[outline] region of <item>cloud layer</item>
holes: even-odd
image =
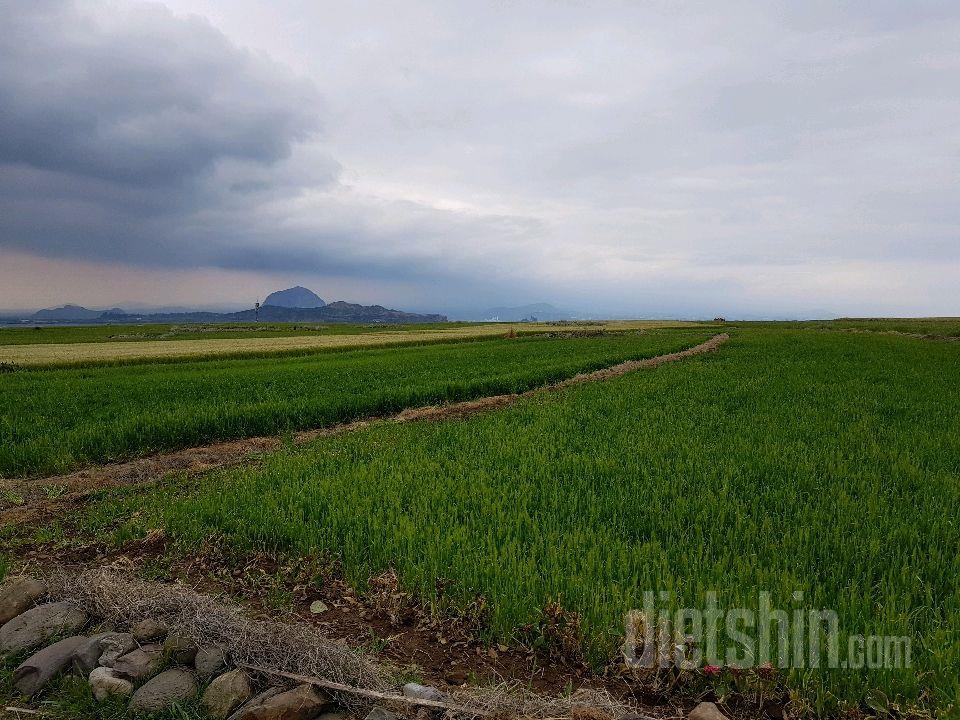
[[[953,3],[872,3],[861,10],[816,4],[733,3],[719,11],[705,5],[519,3],[506,8],[440,3],[322,6],[236,2],[87,3],[48,0],[15,5],[0,36],[0,255],[128,266],[155,273],[241,272],[247,276],[323,278],[357,298],[449,310],[479,305],[546,300],[599,313],[649,314],[960,313],[960,125],[960,11]]]

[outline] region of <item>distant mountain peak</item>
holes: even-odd
[[[271,293],[264,301],[263,305],[268,305],[277,307],[294,308],[315,308],[324,307],[327,303],[312,291],[302,286],[295,286],[295,287]]]
[[[72,304],[67,304],[59,307],[43,309],[33,314],[33,318],[37,320],[61,320],[65,321],[84,320],[88,320],[97,318],[101,315],[101,311],[91,310],[84,307]]]
[[[572,319],[573,315],[568,311],[558,308],[548,303],[535,303],[519,306],[489,308],[481,312],[479,319],[486,320],[515,321],[534,319],[548,321],[565,320]]]

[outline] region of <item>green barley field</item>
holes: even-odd
[[[673,607],[701,607],[706,593],[715,590],[724,607],[756,608],[759,591],[769,591],[775,607],[806,607],[831,609],[838,617],[843,649],[852,635],[901,635],[910,638],[912,667],[889,669],[792,669],[787,681],[817,712],[836,712],[846,704],[901,702],[945,714],[960,698],[960,350],[955,343],[877,334],[740,326],[719,352],[597,383],[533,397],[506,409],[460,420],[374,427],[278,452],[261,465],[215,472],[182,497],[154,496],[109,501],[91,513],[92,527],[115,527],[135,505],[141,513],[118,531],[125,537],[159,525],[188,544],[217,533],[240,548],[267,548],[295,553],[333,552],[356,584],[392,565],[407,587],[430,598],[440,577],[454,581],[449,597],[462,604],[481,593],[492,606],[491,633],[509,639],[517,628],[537,621],[544,606],[555,600],[582,616],[588,652],[596,660],[617,653],[624,611],[641,606],[643,590],[668,590]],[[696,333],[671,331],[643,338],[645,353],[701,339]]]
[[[26,369],[0,374],[0,476],[17,477],[63,472],[89,462],[103,462],[228,439],[294,431],[420,406],[523,390],[618,362],[671,352],[702,341],[713,333],[706,330],[667,330],[596,337],[525,337],[386,349],[316,353],[295,357],[273,357],[55,369]]]

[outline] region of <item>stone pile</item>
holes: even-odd
[[[13,672],[14,689],[25,697],[33,697],[62,673],[75,673],[87,678],[93,697],[100,702],[117,697],[127,698],[131,712],[155,713],[177,705],[198,701],[206,715],[217,720],[345,720],[349,716],[328,694],[306,683],[292,688],[273,686],[258,690],[244,670],[230,667],[230,659],[217,647],[201,647],[153,618],[144,618],[126,631],[108,630],[92,633],[84,632],[95,620],[69,602],[43,602],[48,589],[35,578],[13,578],[0,586],[0,657],[28,656]],[[378,707],[368,717],[372,720],[396,720],[395,714]]]

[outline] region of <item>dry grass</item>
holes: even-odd
[[[0,363],[10,363],[16,366],[35,366],[162,359],[200,358],[218,356],[223,357],[332,349],[342,349],[401,344],[503,336],[513,329],[525,334],[554,331],[568,332],[604,330],[613,331],[696,325],[692,323],[658,321],[614,321],[601,324],[565,324],[561,326],[544,323],[511,324],[489,324],[418,330],[391,330],[351,335],[336,335],[184,340],[178,341],[108,342],[18,345],[0,346]]]
[[[118,628],[129,627],[146,616],[162,621],[175,631],[202,645],[218,646],[233,663],[308,676],[378,693],[397,694],[403,681],[401,673],[370,656],[326,637],[309,624],[255,620],[247,617],[239,606],[225,604],[182,585],[171,585],[134,580],[119,568],[100,568],[75,575],[54,570],[47,579],[56,599],[72,601],[92,616]],[[601,691],[582,691],[566,697],[546,697],[507,683],[499,685],[452,690],[449,704],[457,709],[445,712],[447,718],[472,718],[486,716],[501,718],[594,718],[612,720],[633,715],[630,708]],[[352,692],[333,693],[339,702],[362,718],[371,702]],[[376,701],[407,717],[416,717],[416,709],[402,702]]]

